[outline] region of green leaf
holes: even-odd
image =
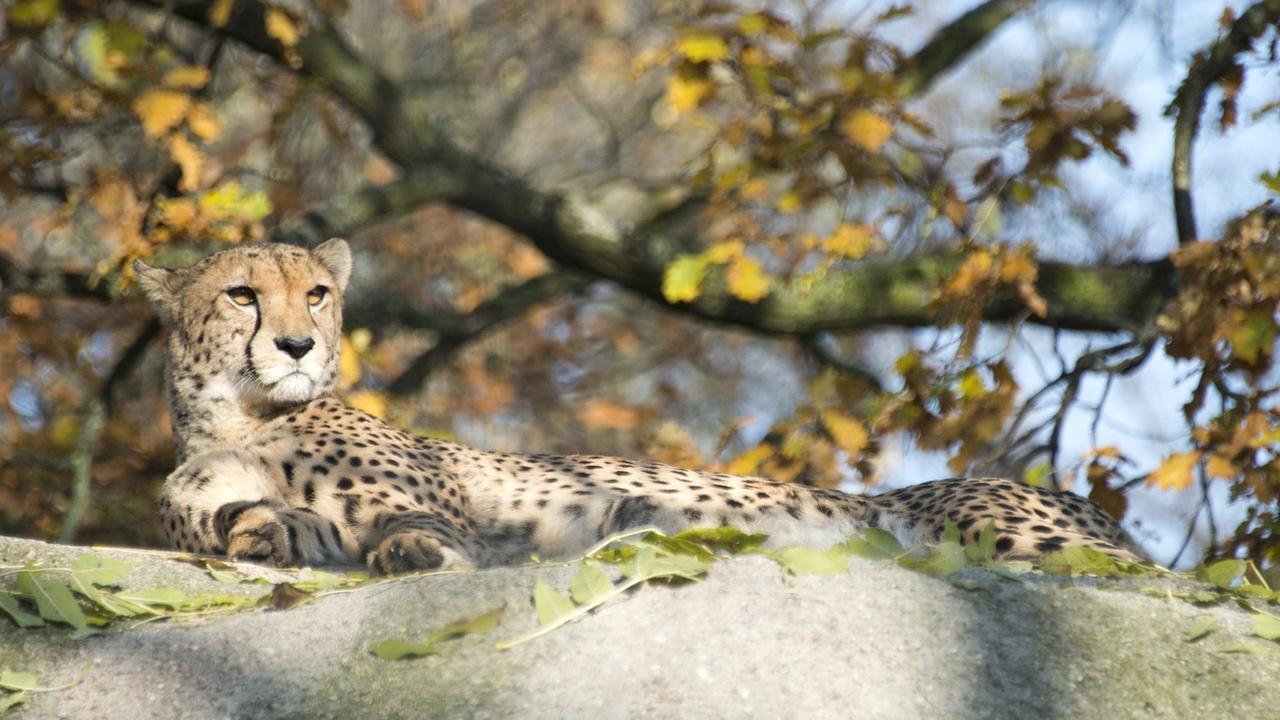
[[[1251,629],[1254,634],[1267,640],[1280,640],[1280,618],[1269,614],[1262,613],[1254,616],[1251,627]]]
[[[159,606],[177,609],[187,604],[191,599],[185,592],[172,588],[151,588],[149,589],[132,589],[115,593],[115,598],[126,602],[139,604],[145,606]]]
[[[21,628],[41,627],[46,624],[40,617],[24,610],[16,597],[9,593],[0,592],[0,609],[10,616],[13,621]]]
[[[0,687],[12,691],[17,691],[38,690],[38,677],[36,673],[6,670],[0,672]]]
[[[847,551],[856,556],[871,559],[892,559],[902,556],[906,551],[893,534],[878,528],[866,528],[863,538],[851,538],[843,544]]]
[[[1114,559],[1097,550],[1083,546],[1072,546],[1045,555],[1040,562],[1041,570],[1047,573],[1073,576],[1083,574],[1091,574],[1106,577],[1114,576],[1120,574],[1119,569]]]
[[[113,558],[87,553],[76,557],[71,566],[73,576],[79,578],[92,585],[101,586],[115,585],[127,575],[135,566],[135,564]]]
[[[667,301],[673,303],[695,301],[700,294],[702,282],[708,272],[709,264],[706,259],[700,256],[684,254],[678,257],[665,268],[663,275],[662,292]]]
[[[570,583],[570,593],[573,600],[579,604],[588,604],[609,593],[613,588],[612,580],[597,566],[590,564],[585,564]]]
[[[10,709],[26,701],[26,692],[17,692],[6,695],[0,695],[0,716]]]
[[[962,537],[961,532],[958,527],[953,521],[945,521],[941,540],[958,543],[962,543]]]
[[[1206,636],[1216,630],[1217,626],[1217,622],[1215,618],[1211,616],[1203,616],[1195,622],[1185,635],[1186,642],[1194,642]]]
[[[720,551],[735,555],[754,551],[761,547],[768,540],[768,535],[761,533],[746,533],[732,526],[723,526],[714,528],[696,528],[685,530],[674,536],[676,540],[686,540],[697,544],[711,551]]]
[[[19,0],[8,7],[8,19],[14,26],[34,29],[43,27],[51,22],[59,14],[60,4],[59,0]]]
[[[65,582],[47,577],[39,570],[25,570],[19,576],[17,587],[19,593],[32,598],[35,602],[40,616],[46,620],[67,624],[77,629],[86,628],[86,618],[68,586]]]
[[[1197,579],[1210,583],[1220,588],[1229,589],[1243,577],[1248,564],[1243,560],[1231,559],[1224,559],[1199,569],[1196,574]]]
[[[965,555],[968,560],[975,563],[985,563],[994,560],[996,549],[996,542],[997,536],[994,521],[989,521],[981,530],[975,544],[965,546]]]
[[[410,642],[402,639],[386,639],[371,646],[371,652],[376,656],[384,660],[393,661],[408,657],[422,657],[439,654],[443,652],[435,644]]]
[[[558,593],[539,578],[535,584],[534,593],[534,601],[538,620],[541,625],[549,625],[572,613],[575,608],[574,603],[568,598]]]
[[[948,576],[966,567],[967,563],[965,550],[959,543],[952,541],[943,541],[934,547],[930,555],[922,564],[922,569],[931,574],[938,576]]]
[[[805,547],[789,547],[776,554],[776,559],[790,572],[795,575],[811,575],[828,576],[843,573],[848,569],[849,553],[844,546],[838,545],[824,551]]]
[[[1259,176],[1259,180],[1273,193],[1280,195],[1280,172],[1270,173],[1264,172]]]
[[[440,643],[459,638],[469,634],[483,634],[492,631],[502,621],[505,610],[502,606],[475,617],[457,620],[434,632],[424,641],[420,643],[411,642],[400,639],[387,639],[374,644],[370,649],[373,654],[384,660],[396,660],[407,657],[422,657],[441,653]]]
[[[1254,643],[1242,641],[1221,646],[1217,648],[1218,652],[1232,654],[1260,654],[1264,652],[1263,648]]]

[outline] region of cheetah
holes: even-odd
[[[165,536],[178,550],[286,565],[365,563],[374,574],[490,566],[572,555],[619,531],[652,525],[666,532],[726,525],[768,534],[772,545],[827,545],[874,526],[894,533],[908,548],[936,541],[949,521],[970,541],[991,521],[996,525],[998,558],[1032,558],[1069,545],[1085,545],[1126,560],[1141,559],[1121,527],[1098,506],[1074,494],[1036,488],[1002,479],[957,478],[930,482],[870,496],[604,456],[496,453],[403,432],[341,402],[334,394],[339,362],[343,297],[353,262],[347,242],[334,238],[310,250],[286,244],[242,245],[213,254],[186,269],[163,269],[135,262],[135,278],[166,329],[168,390],[179,465],[164,481],[158,500]]]

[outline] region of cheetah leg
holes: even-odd
[[[396,513],[380,513],[372,522],[372,531],[366,541],[366,563],[372,573],[385,575],[427,570],[450,569],[471,569],[477,565],[478,540],[441,515],[428,512],[400,512]]]
[[[171,473],[161,491],[160,505],[164,530],[171,545],[181,550],[209,554],[226,554],[233,559],[260,559],[283,565],[315,564],[347,560],[354,549],[345,547],[334,523],[327,522],[310,510],[288,508],[280,494],[272,469],[258,456],[234,450],[220,450],[195,456]]]
[[[230,560],[264,561],[283,567],[343,562],[347,557],[342,546],[342,539],[335,524],[324,519],[309,509],[281,507],[268,501],[241,501],[222,505],[215,513],[214,525],[221,545]]]

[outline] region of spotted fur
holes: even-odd
[[[220,252],[183,271],[136,265],[137,278],[167,327],[171,407],[181,462],[162,487],[160,506],[166,536],[178,549],[288,565],[362,561],[379,574],[435,568],[484,566],[572,554],[619,530],[652,525],[671,532],[690,527],[728,525],[770,534],[773,544],[829,544],[871,526],[887,529],[911,546],[936,540],[949,520],[971,541],[988,522],[996,523],[998,556],[1027,559],[1070,545],[1086,545],[1125,559],[1137,558],[1121,527],[1095,504],[1073,494],[1039,489],[1000,479],[954,479],[929,482],[871,497],[612,457],[502,454],[408,434],[344,404],[333,395],[340,346],[341,300],[352,264],[346,242],[334,239],[311,251],[285,245],[242,246]]]

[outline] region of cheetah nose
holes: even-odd
[[[298,360],[304,356],[314,347],[315,343],[312,338],[277,337],[274,342],[277,348],[291,356],[293,359]]]

